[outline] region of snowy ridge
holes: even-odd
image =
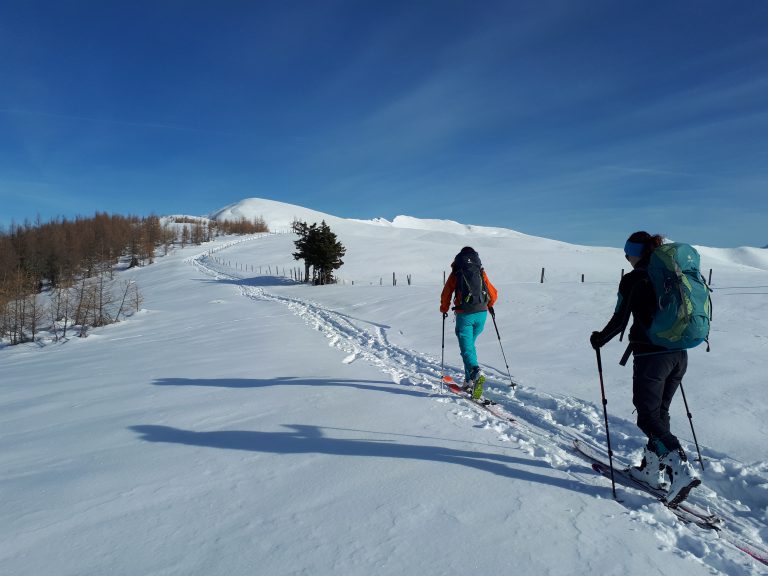
[[[764,271],[768,270],[768,254],[764,249],[749,247],[744,247],[728,249],[701,247],[697,247],[702,257],[709,266],[714,266],[720,263],[734,263]]]
[[[334,216],[310,209],[280,202],[257,198],[250,198],[226,206],[208,215],[212,220],[237,220],[244,218],[251,220],[258,217],[263,217],[272,231],[281,231],[289,229],[295,218],[309,223],[325,221],[330,225],[343,220]]]
[[[417,230],[435,231],[437,230],[461,236],[479,236],[515,238],[533,238],[524,234],[508,229],[464,224],[450,220],[425,219],[402,215],[397,215],[390,224],[381,218],[376,221],[382,224],[389,224],[395,228],[401,228]]]
[[[370,284],[392,278],[393,271],[402,282],[409,274],[421,285],[440,282],[459,247],[470,244],[478,250],[494,282],[539,282],[542,268],[546,268],[546,279],[559,282],[579,279],[583,273],[587,280],[613,283],[627,265],[620,247],[602,247],[580,246],[522,234],[513,230],[472,226],[450,221],[397,216],[392,223],[382,218],[368,221],[341,218],[290,204],[255,198],[250,198],[223,208],[211,215],[217,218],[264,217],[272,232],[286,231],[295,217],[311,222],[326,221],[348,249],[339,276],[343,281]],[[703,274],[713,267],[713,286],[717,289],[729,286],[722,281],[724,272],[736,270],[761,274],[768,269],[768,259],[761,250],[755,257],[752,249],[736,250],[701,248]],[[298,265],[290,256],[294,248],[287,239],[279,248],[262,250],[256,264],[275,264],[288,268]],[[763,284],[757,277],[751,284]]]
[[[376,218],[369,220],[341,218],[333,215],[295,205],[259,198],[250,198],[224,207],[208,215],[209,218],[216,220],[235,220],[241,218],[251,219],[262,216],[273,231],[281,231],[289,228],[295,218],[311,223],[324,220],[333,227],[339,227],[343,232],[350,228],[373,227],[430,232],[438,232],[484,240],[498,238],[526,240],[542,244],[567,245],[558,241],[527,235],[511,229],[464,224],[451,220],[418,218],[399,214],[391,221],[384,218]]]
[[[466,224],[452,220],[421,218],[405,215],[397,215],[390,221],[382,217],[367,220],[350,218],[344,218],[296,205],[260,198],[248,198],[221,208],[209,214],[206,218],[222,220],[263,217],[273,231],[288,229],[295,218],[311,223],[323,221],[344,228],[358,224],[388,228],[446,233],[460,237],[471,237],[476,240],[489,238],[526,240],[542,244],[560,245],[565,248],[572,245],[550,239],[527,235],[512,229]],[[697,246],[701,253],[716,262],[723,263],[737,263],[755,267],[764,270],[768,270],[768,257],[761,248],[746,247],[726,249]]]

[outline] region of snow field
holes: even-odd
[[[0,572],[4,574],[401,574],[529,573],[534,574],[762,574],[766,570],[713,532],[682,526],[665,507],[632,490],[619,488],[623,504],[611,499],[610,485],[569,449],[574,436],[602,444],[605,434],[594,355],[587,341],[590,330],[601,328],[612,311],[621,260],[618,250],[570,246],[546,240],[461,227],[443,233],[438,222],[403,220],[412,228],[340,220],[328,221],[349,249],[343,273],[362,280],[334,286],[309,287],[220,265],[209,253],[249,265],[291,265],[292,236],[275,235],[233,240],[178,251],[143,269],[130,271],[145,292],[145,310],[128,321],[96,330],[84,341],[0,349],[0,511]],[[734,516],[733,532],[761,544],[768,539],[768,478],[762,366],[768,273],[724,256],[717,270],[713,351],[694,350],[685,386],[706,461],[703,487],[691,496],[696,503]],[[476,245],[501,296],[496,308],[501,338],[517,389],[512,392],[491,319],[478,343],[481,362],[492,380],[488,395],[516,417],[518,423],[505,423],[460,398],[441,392],[441,320],[437,307],[443,269],[464,244]],[[631,462],[643,442],[632,420],[631,371],[616,365],[624,346],[614,341],[602,351],[612,438],[617,457]],[[451,318],[445,330],[445,371],[456,377],[461,372]],[[378,286],[379,277],[401,259],[402,275],[414,273],[414,285]],[[694,449],[681,400],[677,397],[672,424],[690,452]],[[290,221],[296,208],[255,203],[239,209],[271,207]],[[539,260],[547,260],[547,283],[538,284]],[[589,264],[586,283],[576,281]]]

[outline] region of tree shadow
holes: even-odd
[[[405,387],[383,380],[339,379],[328,378],[322,379],[287,377],[277,377],[265,379],[230,378],[212,379],[174,378],[162,378],[154,380],[152,384],[158,386],[192,386],[230,388],[264,388],[274,386],[322,386],[355,388],[366,391],[386,392],[386,393],[419,397],[429,396],[431,392],[424,390],[416,389],[412,386]]]
[[[456,449],[437,445],[403,444],[389,440],[337,438],[327,437],[321,427],[306,425],[285,425],[287,432],[231,431],[199,432],[158,425],[138,425],[130,427],[143,441],[157,443],[171,443],[212,448],[278,454],[322,454],[334,456],[384,458],[429,461],[465,466],[511,479],[533,482],[548,485],[565,490],[594,495],[598,489],[571,479],[537,473],[520,467],[553,468],[544,461],[501,454]]]
[[[268,287],[283,286],[294,286],[303,284],[289,278],[273,276],[255,276],[238,279],[228,278],[201,278],[197,280],[202,283],[219,284],[228,284],[240,286]]]

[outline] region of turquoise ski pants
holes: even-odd
[[[487,317],[487,310],[473,313],[464,313],[456,314],[456,323],[455,330],[458,340],[461,354],[464,365],[465,376],[465,380],[469,380],[471,371],[473,367],[478,366],[477,355],[475,344],[476,339],[483,331]]]

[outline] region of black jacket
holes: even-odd
[[[647,272],[648,258],[640,261],[634,269],[623,277],[619,285],[618,300],[615,311],[608,323],[598,334],[597,341],[600,347],[625,330],[631,314],[633,319],[628,338],[634,354],[643,354],[666,351],[665,348],[652,344],[647,335],[647,330],[650,326],[656,309],[656,298],[654,289]]]

